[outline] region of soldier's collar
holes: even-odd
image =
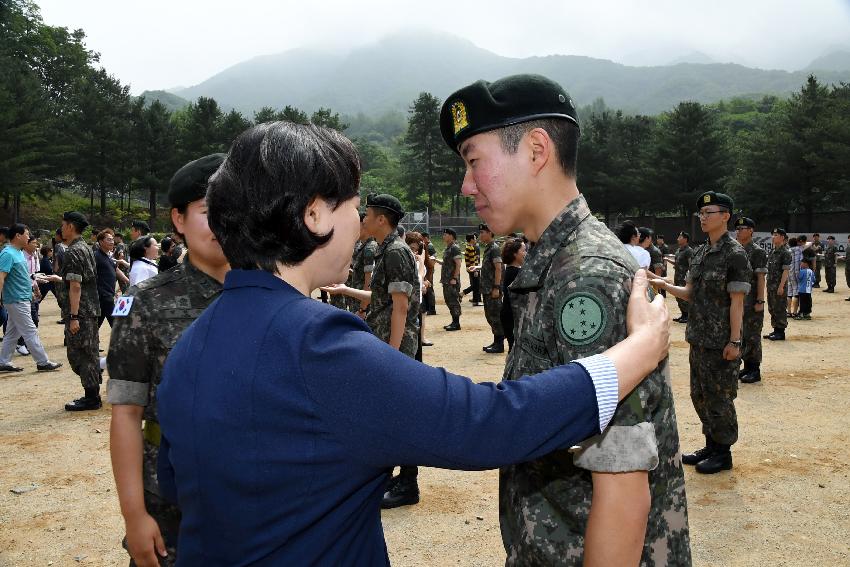
[[[557,251],[575,238],[575,232],[578,227],[591,213],[584,196],[580,194],[577,198],[566,205],[547,227],[533,248],[529,251],[519,274],[510,286],[510,290],[519,293],[527,293],[542,288],[551,263]]]
[[[201,290],[201,294],[206,300],[221,292],[222,288],[222,284],[209,275],[195,267],[190,261],[189,252],[181,265],[190,278],[189,281]]]
[[[398,233],[395,231],[391,231],[379,245],[378,253],[383,252],[386,247],[392,242],[399,237]]]

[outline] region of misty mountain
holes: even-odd
[[[151,90],[142,92],[139,96],[145,98],[145,106],[147,107],[155,101],[158,101],[165,106],[167,110],[173,112],[188,106],[189,101],[173,93],[162,90]]]
[[[845,72],[850,71],[850,51],[845,51],[836,51],[815,59],[807,68],[808,71],[817,71],[824,70],[840,72]]]
[[[708,103],[736,96],[754,96],[769,94],[785,96],[801,87],[809,71],[792,72],[756,69],[734,64],[696,64],[688,62],[665,66],[635,67],[583,56],[558,55],[523,58],[503,57],[476,46],[467,40],[443,33],[418,32],[414,34],[399,34],[342,55],[304,48],[251,59],[228,68],[200,84],[174,92],[189,101],[201,96],[212,96],[225,108],[235,108],[248,116],[263,106],[279,108],[289,104],[310,112],[324,106],[345,114],[362,113],[373,116],[392,110],[405,111],[421,91],[428,91],[442,99],[458,88],[480,78],[491,80],[513,73],[539,73],[559,81],[570,93],[577,105],[583,106],[602,96],[608,106],[635,113],[654,114],[671,109],[682,100],[692,100]],[[850,69],[818,71],[818,78],[824,82],[850,81]]]

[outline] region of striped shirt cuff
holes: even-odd
[[[598,408],[600,432],[604,431],[611,420],[619,402],[619,387],[617,371],[611,360],[605,355],[599,354],[573,361],[582,366],[588,373],[594,385],[596,393]]]

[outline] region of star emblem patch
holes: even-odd
[[[601,301],[592,294],[585,292],[579,292],[569,295],[563,303],[558,321],[559,331],[564,339],[572,345],[580,346],[594,342],[602,334],[606,321],[606,313]]]

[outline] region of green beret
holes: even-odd
[[[172,208],[186,205],[205,197],[209,178],[218,168],[227,156],[222,153],[216,153],[201,158],[188,163],[179,169],[171,179],[168,194],[168,200]]]
[[[367,196],[367,202],[365,206],[385,209],[394,213],[401,219],[405,213],[400,201],[394,196],[387,194],[371,194]]]
[[[755,222],[751,218],[745,217],[739,217],[735,223],[735,228],[742,227],[747,227],[755,230]]]
[[[480,80],[451,94],[443,104],[440,116],[440,128],[443,139],[452,150],[459,153],[458,148],[464,140],[476,134],[538,119],[558,118],[567,120],[578,126],[577,112],[569,94],[557,83],[541,75],[523,74],[509,76],[491,83]]]
[[[75,224],[82,232],[89,224],[87,218],[81,213],[77,211],[68,211],[63,214],[63,220]]]
[[[723,193],[719,193],[712,191],[704,192],[697,200],[696,205],[697,210],[709,205],[716,205],[724,207],[731,211],[733,209],[734,203],[731,197]]]

